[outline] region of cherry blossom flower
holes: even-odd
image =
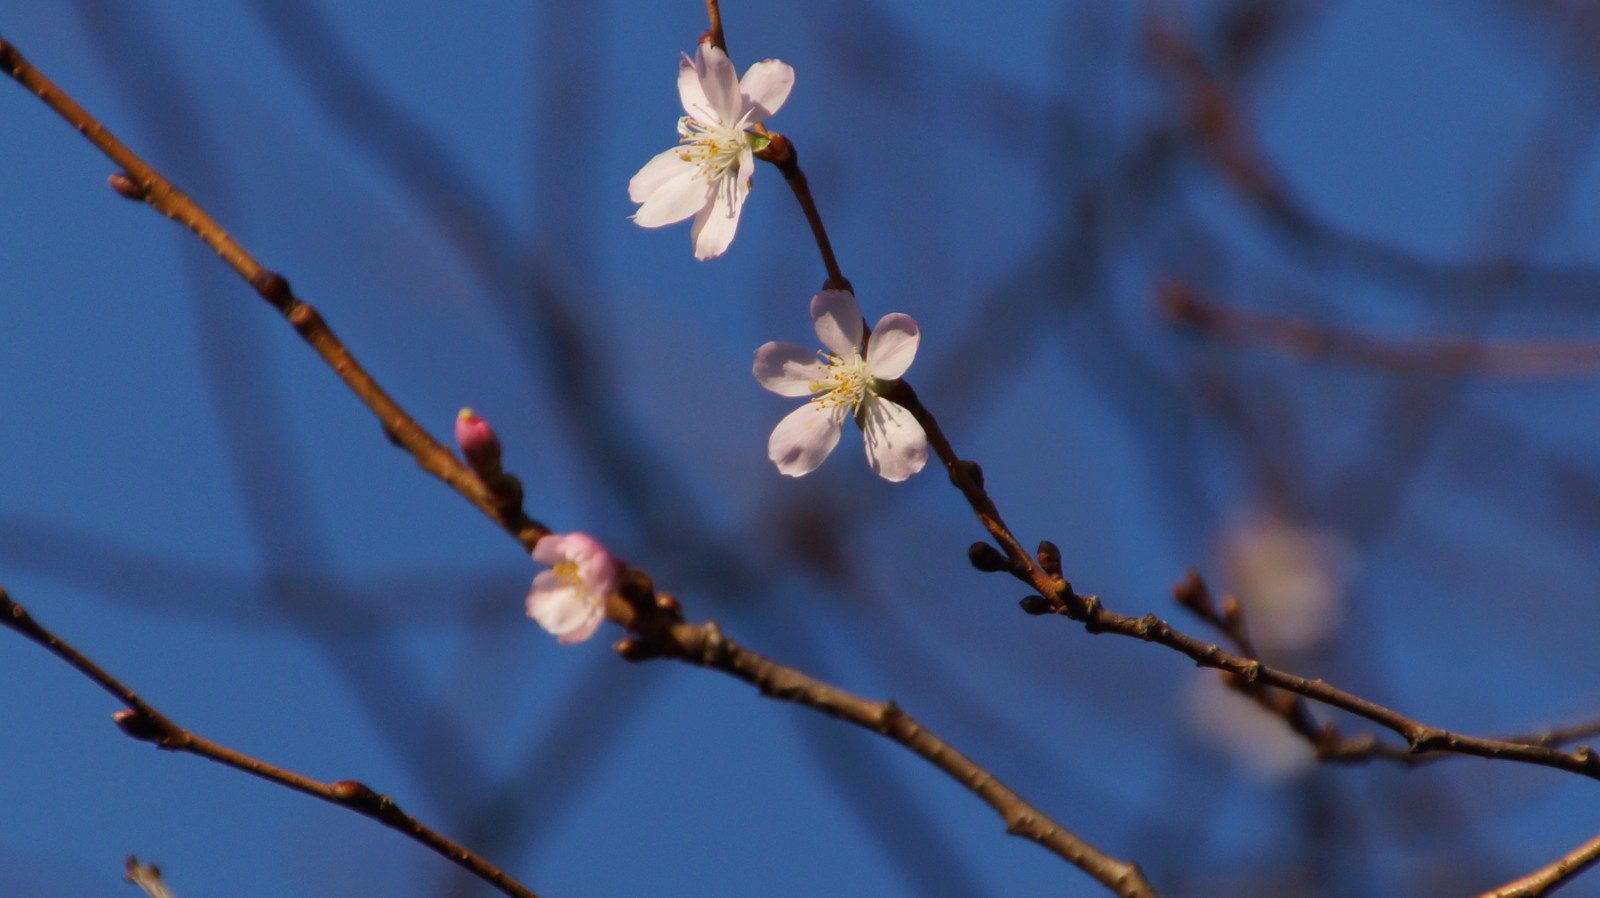
[[[551,534],[540,539],[531,553],[534,561],[552,568],[537,574],[527,597],[527,613],[544,629],[557,637],[561,644],[570,644],[586,640],[596,632],[604,617],[604,601],[616,588],[617,564],[603,546],[587,534],[571,533],[562,535]]]
[[[695,257],[702,260],[722,255],[733,239],[754,171],[753,149],[766,142],[763,135],[746,133],[781,108],[793,85],[794,74],[791,66],[771,59],[753,64],[740,80],[725,52],[708,42],[702,42],[693,61],[685,55],[680,65],[678,88],[685,115],[678,120],[679,146],[656,155],[629,181],[629,196],[633,202],[642,204],[632,218],[639,226],[655,228],[694,217],[692,235]]]
[[[844,419],[852,415],[863,432],[867,459],[874,473],[896,483],[923,469],[927,456],[926,434],[911,412],[879,395],[903,375],[913,361],[920,338],[917,323],[904,313],[889,313],[877,323],[864,356],[857,350],[864,334],[864,322],[851,292],[825,289],[812,298],[810,309],[816,332],[825,349],[814,354],[794,344],[770,342],[756,349],[753,374],[764,388],[787,397],[809,396],[809,401],[780,421],[769,438],[768,455],[782,474],[799,477],[817,468],[837,444]]]

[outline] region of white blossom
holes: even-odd
[[[926,433],[909,410],[880,396],[905,373],[914,359],[920,338],[917,322],[901,312],[884,316],[873,330],[865,356],[858,351],[865,329],[857,304],[848,291],[824,290],[811,299],[811,312],[816,332],[826,350],[814,354],[794,344],[770,342],[756,349],[753,374],[766,389],[787,397],[810,397],[806,403],[780,421],[769,438],[768,455],[784,475],[799,477],[817,468],[837,444],[844,418],[853,416],[863,432],[866,454],[872,470],[889,481],[902,481],[923,468],[927,457]]]
[[[747,132],[777,111],[787,98],[794,81],[793,68],[777,60],[766,60],[751,66],[740,80],[725,52],[708,42],[701,43],[692,62],[686,55],[680,64],[678,87],[685,115],[678,120],[679,145],[652,158],[629,182],[630,200],[642,204],[632,217],[637,224],[651,228],[676,223],[694,215],[692,234],[695,258],[705,260],[722,254],[732,241],[754,172],[753,141],[763,139]]]
[[[580,642],[594,635],[603,619],[606,598],[616,589],[617,564],[603,546],[586,534],[573,533],[561,535],[550,534],[540,539],[532,551],[533,560],[551,568],[536,575],[526,601],[528,615],[564,644]]]

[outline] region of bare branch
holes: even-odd
[[[472,851],[444,837],[400,809],[388,796],[378,794],[362,783],[350,780],[324,783],[272,765],[199,737],[173,722],[84,655],[38,623],[0,587],[0,623],[41,646],[104,689],[126,707],[112,716],[124,734],[166,750],[192,754],[345,808],[394,829],[449,860],[513,898],[537,898],[536,894]]]

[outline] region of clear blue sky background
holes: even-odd
[[[866,317],[909,312],[924,330],[911,378],[1025,542],[1057,540],[1073,584],[1127,614],[1157,613],[1202,634],[1167,596],[1188,565],[1232,590],[1224,536],[1269,508],[1338,551],[1338,615],[1314,640],[1268,657],[1438,725],[1486,735],[1599,718],[1600,434],[1593,377],[1524,381],[1394,376],[1186,335],[1154,312],[1156,291],[1177,278],[1213,300],[1382,337],[1600,338],[1600,27],[1551,2],[1103,2],[974,4],[877,0],[728,4],[723,13],[736,65],[776,56],[796,68],[796,88],[772,126],[793,138]],[[1592,783],[1541,769],[1457,759],[1428,767],[1274,768],[1260,751],[1281,733],[1234,724],[1218,739],[1202,673],[1171,652],[1020,614],[1014,582],[973,572],[963,552],[982,531],[936,469],[894,486],[871,477],[853,432],[818,473],[791,482],[764,459],[767,431],[790,407],[750,379],[751,350],[770,338],[811,343],[805,304],[824,276],[800,214],[775,171],[764,167],[728,256],[694,262],[686,225],[648,232],[628,222],[627,178],[676,137],[675,65],[706,25],[697,0],[639,3],[12,0],[0,5],[0,33],[290,280],[400,402],[441,439],[466,404],[492,420],[540,521],[592,533],[747,645],[869,697],[893,699],[1069,828],[1115,856],[1139,860],[1163,895],[1454,895],[1485,891],[1600,832]],[[1100,895],[1098,885],[1002,827],[976,799],[897,747],[698,669],[620,663],[601,640],[562,648],[521,615],[533,564],[467,504],[414,468],[287,326],[187,233],[105,187],[110,164],[20,87],[0,88],[0,584],[35,615],[195,733],[321,780],[359,779],[502,865],[542,896]],[[213,765],[129,741],[109,723],[114,702],[33,644],[0,633],[0,895],[123,896],[123,855],[160,862],[178,896],[466,896],[483,892],[442,860],[367,820]],[[1158,48],[1179,41],[1221,80],[1278,206],[1243,188],[1193,128],[1193,86]],[[1230,50],[1252,7],[1279,14],[1255,51]],[[1563,894],[1600,896],[1594,875]]]

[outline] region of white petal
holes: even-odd
[[[692,175],[696,167],[682,158],[682,149],[673,148],[656,155],[632,177],[628,186],[630,200],[635,203],[644,203],[668,182],[686,172]]]
[[[887,480],[894,482],[903,481],[923,468],[927,458],[927,445],[925,431],[908,410],[894,403],[870,395],[862,404],[862,423],[865,449],[869,465],[875,473]]]
[[[722,254],[727,249],[735,235],[743,203],[748,193],[748,177],[729,171],[715,186],[710,200],[697,216],[691,233],[696,259],[703,260],[713,258]],[[746,163],[742,170],[748,172],[753,167],[753,163]]]
[[[823,409],[814,403],[807,402],[780,421],[769,438],[769,459],[773,461],[781,473],[793,477],[799,477],[817,468],[839,442],[844,408],[837,406],[831,409]]]
[[[556,585],[556,577],[549,572],[542,572],[535,580],[527,599],[527,612],[542,628],[556,636],[563,642],[573,642],[592,634],[598,627],[602,615],[599,608],[586,595],[575,589]]]
[[[699,52],[696,59],[693,63],[685,54],[680,63],[678,78],[678,86],[680,97],[685,113],[698,120],[705,120],[714,115],[714,110],[702,86],[702,71],[700,67]]]
[[[774,58],[753,64],[747,71],[740,83],[739,88],[745,102],[745,124],[752,125],[762,122],[782,106],[791,90],[794,82],[794,72],[792,67]]]
[[[873,377],[885,380],[895,380],[901,377],[913,362],[920,340],[918,325],[911,317],[902,313],[891,313],[880,319],[869,341],[867,356],[867,371]]]
[[[725,52],[708,43],[702,43],[697,50],[696,66],[700,71],[700,85],[717,120],[731,128],[738,120],[742,106],[737,73]]]
[[[642,227],[658,227],[684,220],[708,206],[710,185],[696,177],[696,170],[691,166],[685,166],[678,176],[667,181],[650,196],[631,218]]]
[[[768,342],[755,351],[753,374],[764,388],[780,395],[790,397],[809,397],[814,391],[810,385],[825,376],[827,369],[819,360],[815,353],[794,344],[778,342]]]
[[[857,304],[850,292],[839,290],[823,290],[814,296],[810,305],[810,310],[816,332],[823,345],[828,351],[841,358],[849,358],[856,353],[863,334],[863,322]]]

